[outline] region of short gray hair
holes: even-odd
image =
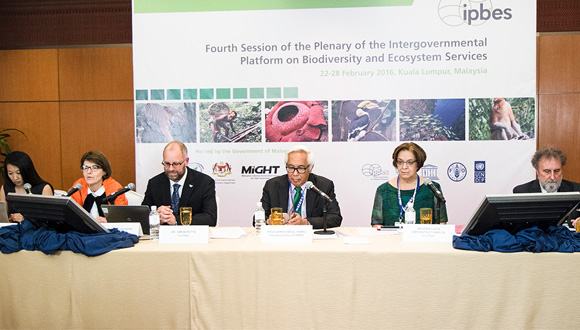
[[[303,145],[295,145],[288,150],[285,155],[285,164],[289,163],[288,162],[289,154],[293,153],[294,152],[303,152],[307,154],[307,160],[310,168],[314,167],[314,155],[312,151],[307,147]]]

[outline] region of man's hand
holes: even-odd
[[[302,218],[300,214],[294,212],[287,223],[289,225],[308,225],[308,223],[307,219]]]
[[[162,205],[157,210],[159,214],[160,218],[160,223],[162,224],[166,224],[173,225],[177,224],[175,217],[172,210],[170,206],[166,206]]]

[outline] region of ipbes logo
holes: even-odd
[[[463,20],[467,21],[468,25],[472,25],[472,22],[477,21],[487,21],[490,19],[499,20],[503,19],[508,20],[512,19],[511,8],[500,9],[498,8],[494,9],[490,9],[484,8],[483,2],[479,4],[479,9],[463,9]],[[467,3],[462,6],[467,7]]]
[[[497,8],[494,9],[491,0],[441,0],[438,9],[441,20],[446,24],[452,26],[458,26],[466,24],[471,25],[480,25],[490,20],[510,20],[512,17],[512,8],[507,8],[503,9]]]

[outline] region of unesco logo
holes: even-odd
[[[441,20],[446,24],[450,26],[460,26],[465,24],[470,25],[481,25],[490,20],[509,20],[513,17],[511,8],[499,9],[501,8],[494,8],[491,0],[440,0],[438,8],[438,13]]]
[[[467,175],[467,169],[462,163],[456,162],[450,165],[447,170],[447,174],[450,179],[455,182],[458,182],[464,180]]]

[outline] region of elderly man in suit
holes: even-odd
[[[264,184],[261,201],[270,225],[270,207],[281,207],[286,214],[290,209],[292,211],[285,225],[311,225],[316,229],[323,228],[324,204],[328,202],[325,222],[327,227],[337,227],[341,225],[342,218],[334,190],[334,185],[332,181],[324,177],[311,173],[314,166],[314,155],[310,149],[304,146],[295,146],[286,152],[285,163],[287,174],[270,179]],[[309,181],[331,198],[333,202],[329,202],[315,191],[311,190],[304,184]]]
[[[580,184],[575,182],[569,181],[563,179],[563,168],[566,164],[567,158],[565,154],[559,149],[551,147],[544,147],[536,152],[532,158],[531,162],[536,171],[538,179],[517,186],[513,189],[513,193],[540,193],[565,192],[580,191]],[[572,213],[569,220],[575,228],[576,223],[580,216],[579,212],[575,209]]]
[[[142,205],[156,205],[160,216],[161,224],[175,225],[180,224],[179,213],[179,207],[192,207],[192,225],[204,225],[215,226],[217,219],[217,209],[215,187],[215,181],[207,175],[187,167],[189,161],[187,148],[182,142],[174,141],[167,144],[163,152],[163,162],[164,172],[149,180]]]

